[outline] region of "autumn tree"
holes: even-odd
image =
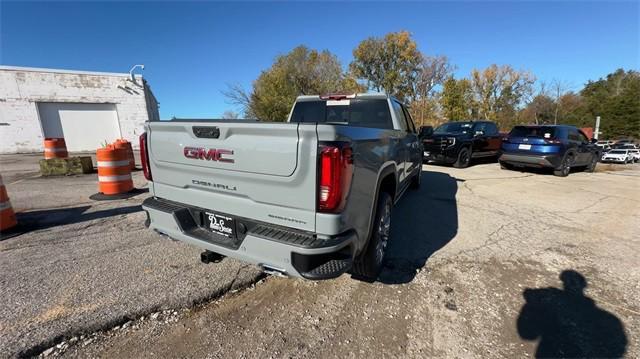
[[[364,81],[369,89],[385,92],[396,97],[402,101],[413,100],[416,94],[415,82],[418,72],[418,68],[423,58],[409,32],[402,31],[387,34],[382,38],[371,37],[362,41],[353,52],[354,58],[349,67],[353,76]]]
[[[442,93],[440,97],[440,102],[444,117],[448,120],[452,121],[457,120],[468,120],[472,114],[473,96],[471,82],[467,79],[456,80],[452,75],[444,81],[443,86]]]
[[[494,64],[483,70],[474,69],[471,74],[471,82],[478,114],[481,118],[498,122],[501,128],[507,128],[512,126],[516,121],[516,112],[520,107],[524,98],[531,93],[535,79],[531,73],[524,71],[518,71],[507,65],[499,66]]]
[[[268,121],[285,121],[290,110],[297,96],[302,95],[331,93],[336,92],[358,92],[363,90],[355,79],[344,73],[337,57],[326,50],[320,51],[309,49],[304,46],[298,46],[288,53],[277,57],[270,68],[263,71],[253,83],[251,92],[247,93],[240,86],[230,85],[223,93],[231,103],[242,108],[245,115]]]

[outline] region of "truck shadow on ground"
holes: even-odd
[[[39,210],[19,213],[16,214],[21,229],[26,232],[36,230],[41,230],[60,225],[65,225],[72,224],[120,215],[124,215],[137,212],[142,211],[141,205],[137,205],[122,207],[118,207],[84,213],[92,207],[90,205],[76,207],[56,209]]]
[[[472,158],[469,164],[468,168],[478,165],[498,163],[498,156],[487,156],[489,157],[484,157]],[[423,164],[431,165],[435,166],[444,167],[448,167],[453,168],[453,163],[449,163],[436,161],[423,161]]]
[[[458,232],[458,220],[456,196],[459,180],[445,173],[428,171],[422,171],[422,187],[416,191],[409,190],[394,209],[392,217],[392,230],[384,267],[378,279],[381,283],[392,284],[398,284],[411,282],[420,268],[424,267],[429,257],[452,240]]]
[[[535,354],[538,358],[560,357],[569,358],[579,357],[608,358],[618,358],[624,355],[628,341],[624,331],[623,323],[614,315],[598,307],[593,299],[585,296],[584,291],[587,285],[586,278],[574,270],[565,270],[560,275],[560,279],[563,283],[563,290],[554,287],[532,289],[528,288],[523,291],[523,295],[526,302],[521,311],[517,321],[517,329],[520,337],[526,340],[540,340]]]

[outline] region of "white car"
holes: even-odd
[[[602,162],[607,162],[628,163],[633,162],[633,155],[630,154],[630,150],[624,149],[614,149],[602,155]]]
[[[638,149],[628,149],[629,152],[632,157],[634,163],[640,161],[640,150]]]

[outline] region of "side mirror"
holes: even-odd
[[[432,135],[433,135],[433,127],[431,126],[421,126],[419,130],[419,132],[418,136],[421,138],[428,137]]]
[[[595,144],[599,141],[598,140],[594,138],[593,137],[590,141],[590,143]]]

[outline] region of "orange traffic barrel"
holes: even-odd
[[[4,184],[0,174],[0,232],[11,228],[17,226],[17,220],[15,214],[13,210]]]
[[[124,139],[118,139],[113,143],[116,148],[123,149],[127,152],[127,156],[129,160],[130,164],[131,171],[135,170],[135,159],[134,154],[131,143],[128,141]]]
[[[64,138],[45,138],[44,143],[44,153],[45,159],[62,158],[67,158],[68,154]]]
[[[108,195],[112,195],[124,193],[133,190],[130,162],[125,149],[116,148],[113,144],[97,150],[97,162],[98,170],[99,192]]]

